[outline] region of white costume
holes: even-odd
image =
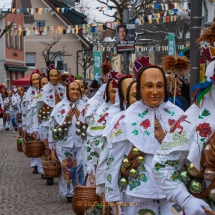
[[[1,115],[3,115],[4,111],[4,103],[1,93],[0,96],[0,115]],[[3,128],[3,120],[2,116],[0,118],[0,132]]]
[[[203,99],[200,108],[194,104],[181,116],[173,128],[171,132],[166,135],[153,160],[152,170],[156,180],[159,185],[168,198],[184,208],[186,214],[195,215],[207,214],[203,211],[202,207],[208,209],[209,207],[203,200],[193,198],[193,195],[202,198],[203,197],[198,196],[202,194],[206,188],[211,189],[210,186],[214,178],[214,163],[210,166],[205,161],[203,162],[205,155],[207,160],[207,150],[212,151],[210,147],[212,147],[209,142],[210,138],[215,134],[215,123],[214,119],[215,113],[214,106],[215,108],[215,93],[214,78],[214,60],[207,66],[206,74],[208,82],[202,83],[202,85],[207,84],[210,89]],[[193,190],[193,181],[190,176],[196,173],[200,174],[199,178],[206,178],[202,182],[202,190]],[[186,177],[182,179],[180,171],[185,163],[188,167]],[[211,206],[214,211],[214,198],[207,195],[204,196],[204,200],[211,203]],[[188,169],[190,165],[193,165],[192,169]],[[184,183],[190,188],[188,190]],[[169,163],[171,161],[175,164]]]
[[[167,121],[170,119],[177,119],[183,112],[181,109],[169,102],[163,102],[156,108],[150,108],[143,104],[142,100],[140,100],[130,106],[118,120],[110,134],[110,145],[109,143],[110,150],[108,159],[106,165],[106,169],[105,196],[107,202],[118,202],[120,201],[129,202],[134,206],[123,207],[123,211],[124,215],[137,214],[145,214],[148,212],[149,214],[158,215],[160,214],[165,215],[171,214],[171,204],[167,202],[165,194],[160,189],[155,182],[151,172],[151,165],[153,157],[157,149],[161,145],[154,135],[155,129],[155,117],[159,122],[164,131],[166,132],[171,128]],[[128,156],[133,148],[138,149],[140,153],[144,153],[144,163],[140,163],[138,167],[135,171],[135,175],[130,175],[127,179],[127,187],[124,183],[124,188],[120,188],[119,184],[120,178],[120,173],[122,162],[126,156]],[[134,205],[137,201],[139,205]]]
[[[74,193],[74,189],[76,185],[76,177],[78,180],[78,184],[83,185],[84,181],[83,164],[81,150],[82,142],[82,138],[75,133],[77,129],[75,125],[78,120],[84,123],[84,118],[81,112],[84,108],[84,103],[80,99],[73,103],[66,98],[56,105],[53,110],[50,118],[49,133],[49,137],[48,139],[51,144],[52,142],[52,147],[56,149],[56,153],[59,160],[61,164],[62,172],[59,183],[59,190],[60,194],[66,197],[72,197]],[[70,110],[76,107],[79,113],[79,116],[77,120],[75,113],[72,117],[72,123],[67,127],[68,131],[65,135],[65,132],[63,138],[56,140],[54,140],[53,135],[54,135],[53,130],[58,126],[63,126],[63,122],[64,122]]]
[[[17,99],[13,94],[12,97],[7,97],[4,101],[4,105],[6,109],[7,118],[6,123],[6,128],[10,128],[12,122],[14,128],[17,129],[16,114],[17,116],[18,107],[19,105]]]

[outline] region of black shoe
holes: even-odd
[[[38,172],[37,166],[35,166],[33,172],[33,174],[37,174]]]
[[[15,128],[15,131],[17,131],[17,128]]]
[[[41,179],[48,179],[43,175],[45,174],[41,174]]]
[[[46,185],[53,185],[54,183],[53,178],[48,178],[47,181]]]
[[[9,128],[6,128],[5,131],[9,131]]]
[[[67,203],[71,203],[72,201],[72,197],[66,197],[67,199]]]

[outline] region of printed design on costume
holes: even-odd
[[[60,105],[59,110],[57,112],[57,117],[60,118],[64,118],[65,114],[66,116],[66,110],[62,107],[65,107],[65,104],[61,104],[63,105]]]
[[[207,137],[211,135],[212,131],[210,124],[211,123],[201,123],[196,127],[194,139],[193,140],[197,143],[199,150],[199,154],[201,150],[201,145],[204,148],[206,144],[206,141],[205,141]]]
[[[88,108],[90,105],[91,104],[87,104],[85,108],[81,111],[81,112],[84,117],[87,112],[88,110]]]
[[[91,131],[92,130],[104,130],[106,126],[106,118],[109,114],[110,113],[106,113],[109,108],[106,107],[102,112],[104,112],[98,116],[101,117],[97,120],[97,124],[98,123],[102,125],[93,126],[95,123],[95,117],[96,116],[92,117],[92,120],[89,125]]]
[[[62,165],[62,169],[63,177],[67,184],[68,185],[72,182],[74,185],[76,182],[76,167],[77,163],[75,159],[74,159],[72,154],[66,151],[65,153],[64,151],[64,153],[66,157],[62,162],[61,165]]]
[[[42,93],[41,93],[43,91],[40,91],[40,92],[35,98],[38,99],[42,97]]]
[[[129,178],[128,180],[128,184],[130,188],[130,190],[132,190],[136,188],[141,185],[140,181]]]
[[[111,165],[114,161],[114,158],[112,154],[109,155],[111,156],[109,156],[107,161],[106,164],[105,170],[109,170],[109,169]]]
[[[107,179],[107,180],[110,184],[112,180],[112,175],[110,174],[108,174]]]
[[[175,112],[173,111],[171,111],[166,108],[164,108],[165,113],[166,113],[171,116],[174,116],[175,114]]]
[[[131,133],[136,136],[140,135],[139,134],[139,132],[142,132],[143,133],[143,137],[145,137],[145,135],[150,136],[150,132],[147,130],[150,126],[151,128],[151,123],[149,119],[147,119],[143,120],[138,126],[138,121],[134,122],[131,123],[132,127],[139,126],[137,127],[141,127],[145,130],[143,131],[137,128],[134,128]],[[138,117],[143,118],[148,114],[148,109],[147,109],[141,113],[138,114]]]
[[[49,95],[46,96],[46,101],[49,102],[54,102],[55,97],[52,95],[52,91],[54,90],[50,89],[48,92]]]
[[[183,131],[182,134],[177,133],[179,132],[174,132],[172,139],[173,140],[169,142],[163,141],[161,145],[159,146],[159,150],[168,150],[178,146],[180,146],[187,142],[188,140],[186,131]]]
[[[156,213],[150,209],[140,209],[138,212],[139,215],[156,215]]]
[[[164,163],[166,164],[162,164],[158,162],[156,163],[155,164],[155,169],[158,171],[161,169],[166,167],[167,165],[175,167],[174,166],[176,167],[178,165],[179,161],[178,159],[176,160],[168,160]]]
[[[113,138],[118,136],[122,134],[123,132],[121,128],[119,128],[120,124],[120,121],[125,118],[125,115],[122,115],[122,117],[121,115],[115,124],[110,134],[110,138],[113,139]]]
[[[87,144],[87,161],[92,161],[94,157],[95,158],[97,159],[99,156],[93,149],[90,143],[90,141],[88,141]],[[100,140],[95,140],[95,142],[98,141]]]
[[[179,181],[180,179],[179,175],[177,171],[174,171],[174,172],[170,177],[171,180],[175,181]]]
[[[33,89],[30,95],[35,95],[35,91]]]
[[[205,119],[203,118],[211,115],[211,114],[206,108],[202,111],[201,116],[200,114],[198,118],[201,119]]]
[[[168,122],[170,126],[171,126],[170,131],[169,133],[173,133],[177,130],[175,129],[179,129],[181,130],[177,133],[182,134],[182,133],[184,129],[182,125],[181,127],[181,123],[185,121],[185,122],[189,123],[191,123],[186,120],[187,116],[186,115],[182,115],[182,117],[181,115],[177,121],[176,121],[173,119],[169,119]]]

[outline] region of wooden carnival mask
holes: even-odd
[[[75,82],[71,82],[68,87],[68,92],[69,98],[71,102],[75,102],[79,99],[81,95],[80,94],[80,89],[79,84]]]
[[[129,92],[129,97],[130,105],[136,102],[136,87],[137,83],[136,83],[132,84],[132,85]]]
[[[44,77],[40,79],[40,85],[42,89],[48,82],[48,78],[46,77]]]
[[[10,89],[8,92],[8,97],[12,97],[12,91]]]
[[[59,74],[58,71],[55,69],[51,69],[49,72],[49,79],[51,84],[55,86],[56,85],[58,84],[58,80],[59,76],[58,78]]]
[[[140,78],[140,88],[141,98],[144,104],[150,107],[156,107],[160,105],[164,98],[165,94],[165,90],[163,74],[162,73],[159,69],[155,68],[147,68],[142,74]]]
[[[118,82],[118,80],[115,80],[111,81],[108,87],[108,91],[109,97],[110,102],[113,104],[115,103],[115,98],[117,89],[115,85],[116,82]],[[114,81],[114,85],[113,87],[113,83]]]
[[[127,78],[122,81],[122,85],[121,88],[122,86],[122,91],[124,99],[124,102],[126,102],[125,99],[126,101],[126,97],[127,89],[130,84],[133,80],[132,78]]]
[[[85,90],[83,82],[79,80],[75,80],[76,83],[78,83],[81,89],[81,91],[82,97],[85,93]]]
[[[31,78],[31,82],[34,87],[37,88],[39,87],[39,75],[40,74],[36,73],[32,75]]]

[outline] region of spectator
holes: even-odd
[[[90,83],[90,88],[89,89],[90,93],[88,97],[91,98],[93,97],[98,90],[99,86],[98,85],[98,81],[97,80],[93,80],[91,84]]]

